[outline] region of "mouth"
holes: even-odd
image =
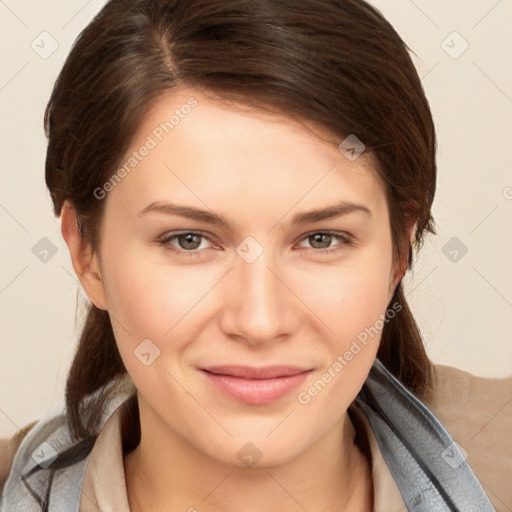
[[[230,365],[199,369],[216,390],[221,392],[228,397],[247,404],[256,405],[265,405],[276,401],[288,394],[302,383],[313,370],[291,366],[277,365],[257,368],[257,367],[240,366]]]

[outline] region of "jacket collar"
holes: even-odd
[[[356,403],[367,416],[384,457],[399,488],[409,511],[414,512],[442,512],[446,511],[483,512],[495,512],[492,505],[458,447],[446,430],[430,410],[398,381],[377,358],[366,381],[356,399]]]

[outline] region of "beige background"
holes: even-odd
[[[512,52],[512,0],[479,0],[470,3],[462,0],[373,0],[417,55],[414,59],[433,109],[439,140],[439,168],[438,191],[434,206],[439,235],[428,239],[413,272],[407,279],[408,297],[419,322],[431,357],[436,362],[456,366],[481,376],[498,377],[512,374],[512,344],[509,339],[512,326],[512,141],[512,70],[509,59]],[[0,0],[0,162],[1,178],[0,199],[1,258],[0,277],[0,435],[10,434],[30,420],[38,418],[61,402],[65,379],[77,339],[75,319],[78,286],[60,230],[60,221],[54,218],[44,179],[45,141],[42,122],[44,109],[54,81],[74,39],[105,2],[97,0],[85,1],[57,0],[46,2],[31,0]],[[56,246],[57,253],[43,264],[31,250],[45,236]],[[59,47],[49,56],[39,54],[52,50],[53,39]],[[461,243],[468,249],[462,256]]]

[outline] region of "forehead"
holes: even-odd
[[[193,88],[183,88],[161,97],[144,118],[120,166],[126,169],[125,177],[109,192],[109,202],[117,196],[124,197],[123,205],[133,211],[139,211],[153,201],[164,200],[169,197],[202,206],[219,205],[229,197],[230,204],[235,205],[237,198],[248,207],[269,206],[285,211],[300,201],[302,210],[310,203],[316,206],[323,200],[333,202],[343,199],[371,202],[375,207],[383,206],[384,186],[375,170],[373,156],[366,151],[353,160],[338,147],[343,142],[327,130],[310,122],[284,115],[260,110],[250,106],[220,100]]]

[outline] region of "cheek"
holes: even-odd
[[[133,330],[137,335],[156,339],[161,338],[168,332],[198,303],[215,281],[215,277],[204,273],[198,276],[191,267],[181,267],[161,264],[147,264],[148,256],[144,251],[126,250],[121,258],[106,260],[104,264],[108,278],[105,289],[110,312],[120,324],[124,325],[129,331]]]
[[[363,385],[377,355],[384,323],[387,300],[387,279],[380,282],[374,280],[371,286],[364,286],[364,283],[354,283],[354,287],[347,287],[351,292],[335,303],[330,312],[330,316],[326,315],[324,319],[331,331],[321,341],[320,350],[324,349],[323,365],[318,370],[314,379],[298,391],[297,400],[313,416],[322,417],[327,425],[338,420],[341,413],[348,408]]]
[[[171,376],[163,368],[171,369],[181,365],[183,352],[198,338],[213,304],[209,295],[227,269],[219,267],[199,268],[166,264],[164,260],[147,264],[149,258],[147,251],[125,246],[124,250],[109,254],[105,252],[103,259],[104,272],[107,277],[105,289],[114,333],[120,354],[127,370],[139,390],[146,390],[151,394],[156,389],[167,389],[174,383]],[[142,354],[150,353],[149,361],[155,354],[159,356],[149,366],[145,366],[146,360]]]
[[[135,251],[124,251],[123,257],[115,259],[104,258],[105,273],[108,277],[105,288],[113,331],[122,360],[127,371],[142,396],[151,396],[156,401],[166,399],[165,394],[174,388],[172,377],[165,370],[168,366],[168,359],[184,348],[187,338],[177,335],[187,311],[198,301],[194,288],[190,286],[190,276],[186,279],[184,275],[169,268],[165,272],[161,267],[142,263],[148,259]]]
[[[301,297],[304,303],[310,307],[324,323],[327,330],[331,333],[333,338],[342,346],[366,328],[373,326],[385,311],[389,301],[389,282],[391,270],[391,258],[386,256],[387,252],[379,253],[373,250],[363,253],[352,259],[348,259],[337,266],[319,267],[313,272],[302,272],[302,276],[297,278],[297,289],[301,290]]]
[[[308,282],[302,282],[302,290],[310,290],[303,301],[313,305],[312,309],[318,313],[325,326],[319,348],[327,349],[323,365],[311,386],[301,390],[302,394],[297,397],[300,404],[307,404],[333,419],[342,407],[328,412],[331,404],[338,404],[348,407],[362,386],[375,359],[379,346],[389,298],[389,282],[391,270],[391,246],[382,244],[380,250],[370,249],[359,253],[353,261],[348,258],[345,263],[335,270],[331,268],[307,277]]]

